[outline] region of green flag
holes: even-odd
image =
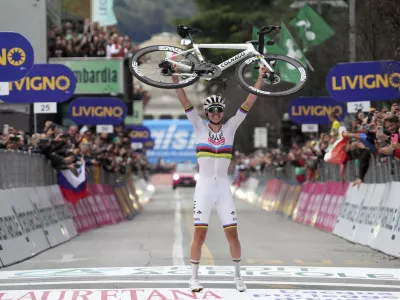
[[[334,30],[327,24],[323,18],[308,5],[306,4],[298,13],[296,16],[289,24],[295,28],[299,37],[301,38],[303,45],[303,50],[304,52],[308,51],[311,47],[316,46],[320,44],[335,34]]]
[[[284,23],[281,24],[280,39],[280,47],[285,50],[283,54],[292,58],[302,63],[305,68],[307,68],[307,60],[302,51],[301,51],[293,37]],[[287,82],[298,83],[300,80],[300,73],[295,67],[290,64],[286,63],[282,63],[279,67],[280,75],[282,80]]]

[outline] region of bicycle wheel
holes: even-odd
[[[289,57],[280,55],[269,54],[264,56],[265,59],[274,70],[274,74],[267,73],[262,85],[259,89],[253,88],[258,78],[260,61],[259,56],[253,56],[245,60],[238,66],[236,75],[241,86],[249,92],[256,95],[268,97],[278,97],[292,94],[304,87],[308,79],[308,75],[303,65],[297,61]]]
[[[166,89],[174,89],[189,86],[198,80],[199,76],[195,73],[190,73],[191,66],[198,63],[199,61],[194,55],[187,53],[174,57],[174,61],[183,64],[187,66],[184,71],[182,71],[175,73],[172,68],[174,66],[165,59],[186,50],[175,47],[164,45],[158,45],[156,46],[150,46],[139,50],[136,54],[131,57],[129,66],[132,73],[137,79],[151,86]],[[172,73],[180,80],[176,84],[172,80]],[[183,68],[179,67],[178,70]]]

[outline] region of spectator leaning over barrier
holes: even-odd
[[[399,117],[393,115],[385,119],[385,127],[387,128],[387,132],[378,133],[377,137],[381,143],[385,143],[380,148],[379,152],[384,155],[388,156],[399,157],[397,150],[400,148],[399,144],[400,140],[399,141],[400,131],[400,122]]]
[[[330,135],[337,138],[338,136],[338,132],[340,127],[340,123],[339,123],[337,114],[335,112],[331,112],[329,116],[329,118],[332,123],[330,133]]]
[[[397,116],[400,117],[400,105],[399,103],[395,103],[393,104],[392,105],[391,109],[391,113],[393,116]]]
[[[371,155],[376,155],[376,148],[374,142],[375,137],[373,132],[367,130],[364,124],[364,132],[360,133],[343,132],[343,137],[349,140],[349,142],[345,149],[348,156],[348,160],[343,163],[343,168],[341,168],[341,180],[344,181],[344,174],[345,168],[347,161],[352,160],[358,160],[359,167],[358,178],[354,181],[353,186],[359,186],[363,181],[366,174],[368,170],[370,161]]]

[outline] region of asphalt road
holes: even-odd
[[[232,264],[223,230],[215,210],[212,211],[206,243],[201,261],[200,278],[206,290],[198,296],[185,294],[190,273],[189,253],[193,230],[191,211],[194,188],[179,188],[173,192],[170,186],[158,187],[151,202],[147,204],[143,212],[133,220],[82,234],[68,242],[21,263],[0,270],[0,299],[40,299],[44,300],[61,299],[249,299],[291,299],[326,298],[328,293],[339,293],[343,291],[361,291],[390,292],[390,299],[400,299],[400,261],[364,246],[353,244],[333,235],[308,226],[297,224],[278,214],[268,212],[240,200],[236,201],[239,223],[238,229],[243,251],[242,262],[242,272],[249,289],[245,294],[236,292],[232,283]],[[311,290],[326,294],[314,296],[305,293]],[[282,296],[283,290],[290,290],[290,295]],[[103,289],[115,290],[116,295]],[[383,297],[370,294],[373,299]],[[60,293],[65,290],[65,295],[50,293]],[[81,291],[89,291],[93,294],[86,294]],[[336,299],[343,297],[329,295]]]

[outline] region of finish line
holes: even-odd
[[[187,289],[170,289],[162,288],[160,289],[104,289],[66,290],[35,290],[13,291],[0,291],[0,299],[9,300],[32,300],[36,299],[47,300],[81,300],[79,299],[92,300],[98,299],[105,300],[166,300],[203,299],[251,300],[252,299],[285,300],[307,300],[312,299],[325,300],[329,300],[333,299],[337,300],[360,299],[385,299],[400,300],[400,292],[373,292],[351,291],[339,291],[325,290],[315,291],[309,290],[305,291],[293,290],[282,290],[260,289],[248,290],[242,293],[232,289],[206,289],[199,293],[195,293],[191,292]]]

